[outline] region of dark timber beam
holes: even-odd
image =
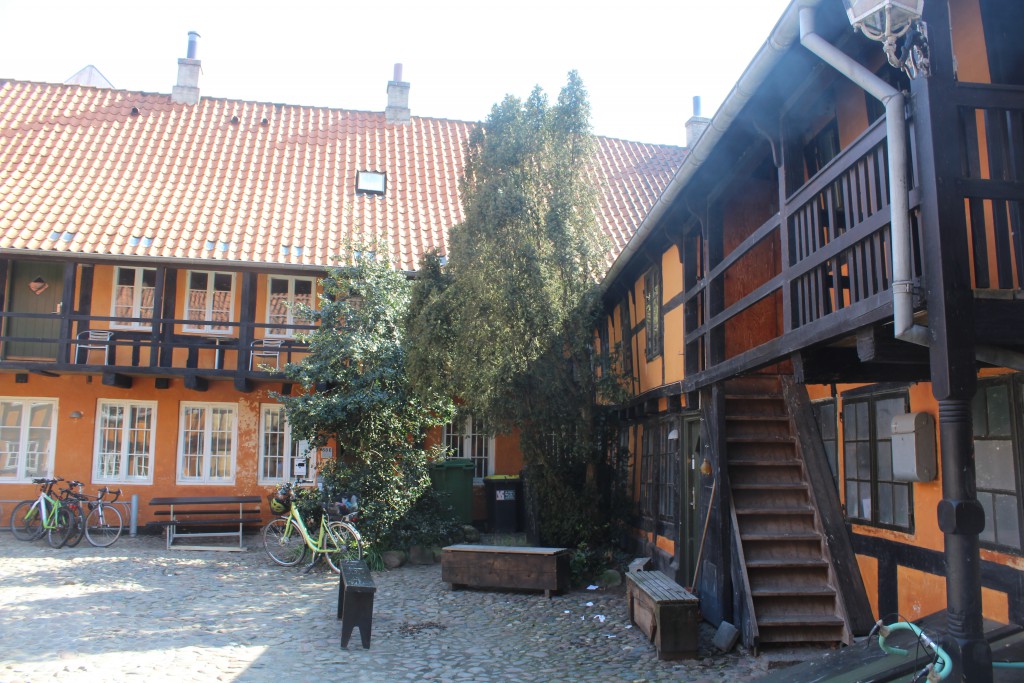
[[[132,387],[133,383],[132,377],[124,374],[113,372],[104,372],[102,375],[102,384],[105,386],[110,386],[118,388],[129,389]]]
[[[207,391],[209,384],[207,379],[193,374],[189,374],[184,376],[184,384],[185,388],[192,390],[203,392]]]
[[[875,326],[858,330],[856,337],[857,345],[856,349],[859,360],[865,363],[870,362],[886,364],[903,364],[926,365],[930,362],[927,348],[895,339],[892,333],[892,329],[884,326]]]

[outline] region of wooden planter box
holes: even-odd
[[[629,618],[655,644],[659,659],[665,660],[696,657],[698,649],[699,602],[697,598],[659,571],[638,571],[627,573],[627,601]]]
[[[569,550],[564,548],[527,547],[470,545],[452,545],[442,550],[442,580],[450,584],[452,589],[463,587],[544,591],[546,598],[553,592],[567,590],[569,586]]]

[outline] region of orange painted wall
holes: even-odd
[[[0,375],[0,396],[58,398],[53,473],[67,480],[75,479],[86,483],[86,491],[92,493],[100,484],[93,484],[93,455],[96,432],[97,403],[100,398],[157,402],[152,484],[112,484],[123,489],[125,498],[138,493],[140,501],[140,524],[152,519],[147,503],[153,497],[176,495],[261,495],[273,491],[273,485],[262,486],[257,481],[259,413],[261,403],[275,403],[264,389],[240,395],[229,382],[211,382],[209,391],[199,392],[185,389],[181,379],[172,380],[169,389],[157,390],[151,378],[137,378],[130,390],[101,385],[100,376],[72,375],[54,378],[30,374],[28,383],[16,385],[13,374]],[[237,432],[234,484],[200,485],[176,483],[180,404],[184,401],[234,404],[237,410]],[[22,499],[35,496],[38,489],[33,484],[1,483],[0,499]],[[70,418],[72,411],[82,412],[82,418]]]

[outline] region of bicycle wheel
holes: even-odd
[[[45,531],[42,522],[37,500],[27,500],[19,503],[12,512],[10,520],[10,527],[14,537],[23,541],[32,541],[41,537]]]
[[[91,545],[99,547],[107,547],[113,544],[121,535],[123,527],[123,517],[115,505],[98,505],[90,511],[85,523],[85,535]]]
[[[295,566],[301,562],[306,550],[306,544],[299,529],[292,520],[285,518],[279,518],[273,520],[264,527],[262,533],[265,550],[273,561],[282,566]]]
[[[47,539],[50,546],[54,548],[59,548],[64,545],[71,531],[74,524],[73,517],[71,513],[67,508],[62,506],[56,510],[54,518],[54,525],[47,530]]]
[[[68,547],[74,547],[78,545],[84,536],[85,528],[85,516],[81,504],[77,503],[69,507],[72,517],[72,525],[69,533],[64,545]]]
[[[328,563],[335,573],[340,573],[341,562],[345,560],[356,560],[361,559],[362,551],[361,539],[357,531],[352,527],[344,522],[334,521],[329,524],[324,540],[325,554]]]

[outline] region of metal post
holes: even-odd
[[[947,579],[947,634],[954,645],[954,670],[952,679],[983,683],[993,681],[991,649],[984,635],[979,550],[979,535],[985,525],[985,513],[977,499],[975,469],[963,465],[973,461],[973,439],[970,401],[960,398],[939,400],[940,433],[942,457],[942,481],[943,497],[938,506],[939,527],[945,533],[945,560]]]
[[[139,502],[138,494],[133,494],[131,498],[130,515],[130,537],[136,537],[137,533]]]

